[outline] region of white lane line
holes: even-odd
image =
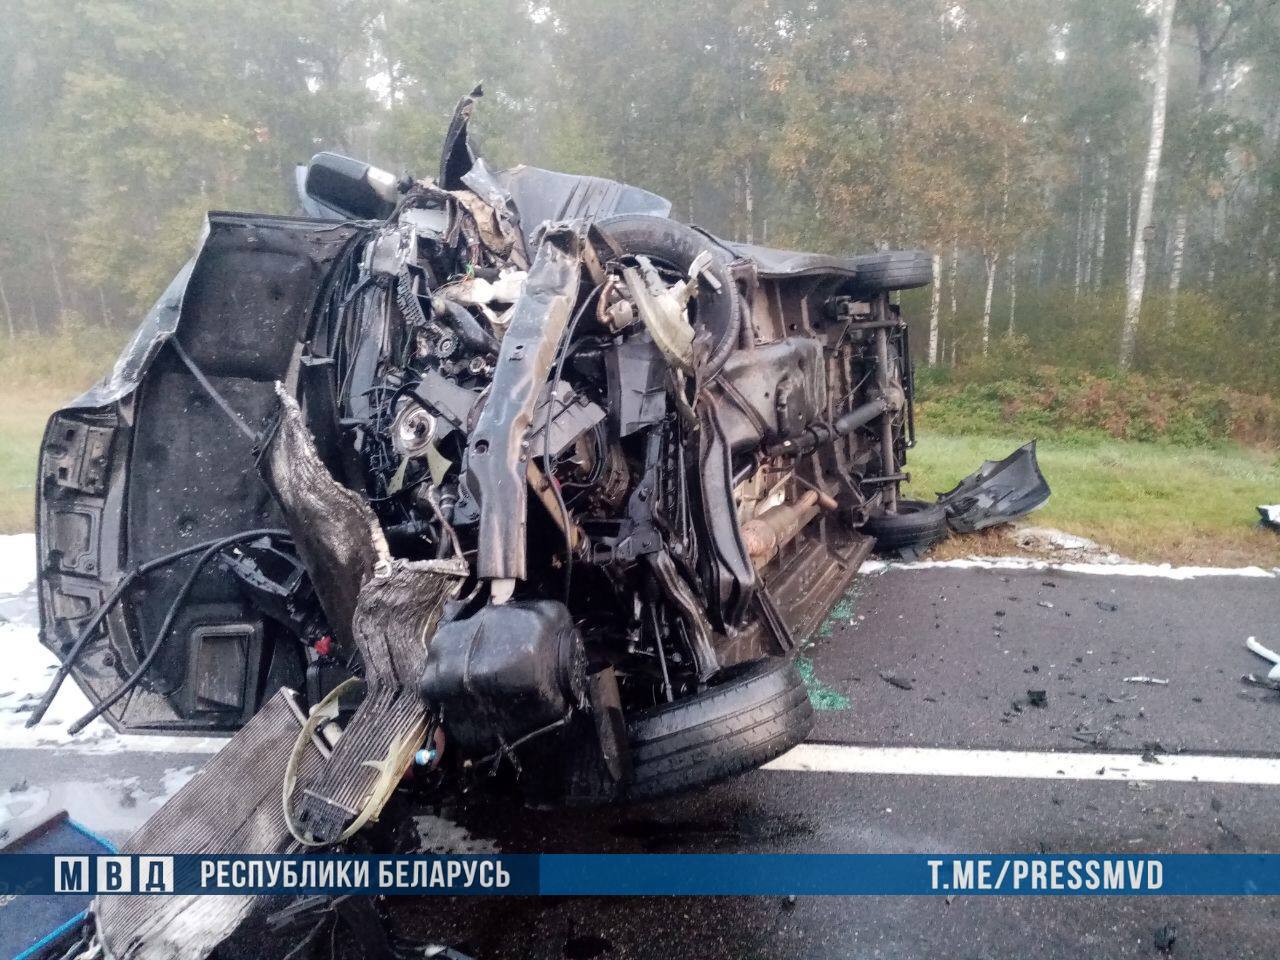
[[[1280,569],[1267,569],[1256,566],[1229,568],[1190,566],[1174,566],[1166,564],[1058,562],[1021,557],[975,557],[955,560],[926,560],[910,562],[867,561],[859,568],[862,574],[877,574],[898,570],[965,569],[979,569],[1055,571],[1084,574],[1186,580],[1213,577],[1232,577],[1274,579],[1280,576]]]
[[[1213,755],[1158,755],[1158,762],[1147,762],[1135,754],[980,750],[935,748],[891,747],[804,743],[766,765],[763,769],[778,771],[1024,779],[1214,783],[1261,785],[1280,785],[1280,759]]]

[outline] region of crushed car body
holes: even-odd
[[[805,738],[812,710],[790,654],[839,598],[877,540],[899,547],[934,541],[946,530],[941,508],[900,497],[906,456],[915,439],[908,328],[889,294],[930,282],[931,256],[907,250],[840,258],[733,243],[672,219],[667,201],[635,186],[521,166],[496,172],[476,153],[467,131],[476,96],[459,103],[435,179],[397,178],[348,158],[321,153],[299,177],[306,218],[211,212],[196,254],[161,297],[108,377],[49,420],[38,470],[41,638],[63,664],[37,719],[64,678],[75,678],[99,714],[120,731],[203,733],[246,731],[262,711],[293,719],[298,747],[284,761],[286,840],[318,846],[340,842],[377,814],[406,769],[416,762],[439,787],[502,780],[540,802],[600,803],[655,798],[755,768]]]

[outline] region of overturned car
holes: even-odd
[[[541,802],[599,803],[650,798],[725,778],[769,761],[807,736],[813,714],[791,654],[843,592],[872,546],[927,546],[945,533],[944,508],[898,495],[913,434],[911,362],[906,325],[889,294],[929,282],[931,257],[909,250],[840,258],[733,243],[670,219],[668,202],[635,186],[521,166],[493,172],[467,136],[473,97],[457,109],[435,179],[399,179],[346,158],[321,153],[300,176],[305,219],[212,212],[196,255],[167,289],[107,378],[49,421],[40,460],[38,512],[42,638],[64,664],[36,720],[64,677],[74,676],[104,718],[121,731],[259,732],[254,762],[271,766],[287,839],[317,845],[341,841],[375,816],[411,765],[432,789],[502,780]]]

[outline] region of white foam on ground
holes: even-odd
[[[15,837],[59,810],[66,810],[71,817],[100,833],[124,836],[136,830],[197,773],[195,766],[165,770],[156,792],[143,788],[138,777],[113,777],[91,780],[53,779],[45,783],[17,782],[0,794],[0,833],[7,831]]]
[[[864,562],[859,571],[864,574],[879,574],[892,570],[960,569],[1061,571],[1067,573],[1186,580],[1213,577],[1280,578],[1280,569],[1267,569],[1256,566],[1231,568],[1192,566],[1175,566],[1166,564],[1067,562],[1058,562],[1027,557],[974,557],[949,560],[926,560],[906,562],[873,560]]]
[[[765,766],[764,770],[842,774],[868,774],[949,777],[1240,784],[1274,786],[1280,785],[1280,758],[1268,758],[1218,755],[1161,754],[1149,762],[1134,754],[895,747],[807,743],[798,746]]]
[[[19,534],[17,535],[0,536],[0,595],[12,595],[21,593],[34,583],[36,576],[36,550],[34,534]]]
[[[0,536],[0,611],[10,619],[0,624],[0,749],[33,749],[58,746],[64,752],[101,754],[128,751],[215,754],[226,738],[130,735],[117,734],[102,718],[94,721],[73,738],[65,732],[69,725],[92,708],[90,702],[71,677],[66,680],[41,723],[27,730],[25,722],[59,666],[56,657],[39,643],[35,599],[36,558],[33,534]]]

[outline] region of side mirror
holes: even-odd
[[[306,196],[320,205],[350,219],[365,220],[385,220],[394,210],[399,195],[398,179],[394,174],[354,159],[333,153],[323,152],[314,156],[307,168],[304,186]]]

